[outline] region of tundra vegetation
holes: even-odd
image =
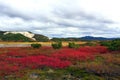
[[[5,48],[0,48],[0,80],[120,80],[120,43],[119,45],[120,40],[115,40],[111,41],[107,41],[94,43],[94,42],[87,43],[83,45],[79,44],[74,43],[76,42],[68,42],[68,46],[62,46],[62,43],[60,42],[56,42],[52,44],[50,45],[52,46],[40,46],[40,44],[31,44],[31,47],[23,47],[11,48],[13,47]],[[110,48],[113,47],[115,48]]]

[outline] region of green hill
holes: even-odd
[[[0,41],[13,41],[18,42],[18,41],[22,42],[26,42],[37,41],[44,42],[49,41],[49,38],[46,36],[38,34],[34,34],[30,32],[14,32],[10,31],[12,32],[8,31],[10,32],[4,31],[0,31]]]

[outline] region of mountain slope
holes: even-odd
[[[0,40],[3,41],[24,41],[22,42],[27,41],[49,41],[49,38],[43,35],[38,34],[34,34],[30,32],[20,32],[6,31],[0,31]]]

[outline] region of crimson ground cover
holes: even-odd
[[[0,48],[0,65],[3,65],[1,66],[0,67],[0,76],[16,75],[21,73],[20,72],[25,70],[32,69],[41,69],[47,67],[54,69],[64,69],[73,65],[74,65],[75,62],[80,61],[85,61],[94,60],[96,55],[99,54],[104,54],[108,53],[108,49],[106,47],[102,46],[84,46],[86,47],[81,47],[78,49],[69,48],[65,47],[61,49],[57,50],[54,49],[50,47],[42,47],[38,49],[34,49],[29,47],[23,48]]]

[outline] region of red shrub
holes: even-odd
[[[0,75],[6,75],[13,74],[18,71],[19,71],[19,67],[14,65],[9,64],[6,62],[0,62],[0,66],[1,64],[0,69]]]
[[[24,68],[37,68],[46,67],[59,68],[64,68],[69,66],[72,64],[68,61],[61,61],[60,59],[52,57],[43,56],[39,55],[41,56],[32,56],[21,58],[9,58],[7,59],[11,64],[18,65]]]
[[[108,52],[108,51],[107,47],[103,46],[84,46],[86,47],[82,47],[78,50],[80,51],[93,53],[104,53]]]
[[[18,51],[9,51],[11,52],[7,52],[5,55],[9,57],[25,57],[29,55],[25,53],[21,53]]]
[[[97,46],[93,47],[87,46],[86,47],[82,47],[78,49],[76,49],[64,48],[59,50],[55,50],[49,47],[44,47],[39,49],[23,48],[4,48],[6,49],[1,48],[0,50],[3,51],[4,54],[0,54],[0,75],[5,75],[14,74],[16,72],[20,71],[24,69],[33,69],[46,67],[57,68],[65,68],[71,65],[73,63],[70,63],[77,60],[81,61],[92,60],[94,59],[94,54],[99,53],[106,53],[108,51],[106,47],[102,46]],[[6,53],[4,52],[7,51]]]
[[[93,59],[95,57],[91,54],[93,53],[85,52],[83,52],[82,50],[82,52],[78,50],[74,49],[69,49],[65,48],[67,49],[63,49],[51,55],[54,57],[59,58],[62,60],[72,60],[70,61],[76,60],[74,61],[78,60],[83,61],[90,59]]]

